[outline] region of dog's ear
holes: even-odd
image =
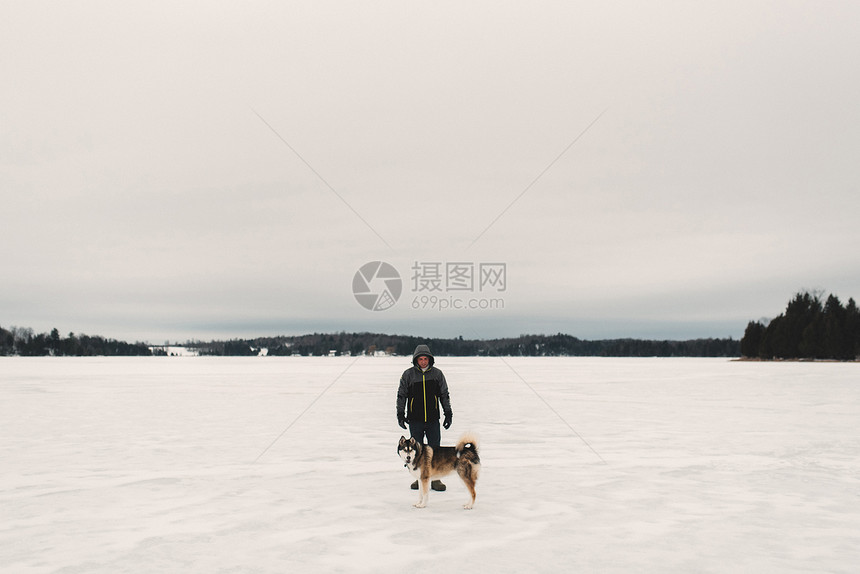
[[[403,436],[401,436],[399,441],[399,445],[402,446],[406,443],[406,438]]]

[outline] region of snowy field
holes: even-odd
[[[483,467],[475,510],[465,512],[466,488],[452,475],[446,493],[431,492],[427,509],[412,508],[418,496],[394,450],[401,433],[395,418],[396,381],[409,360],[402,358],[10,358],[0,359],[0,573],[132,573],[447,572],[857,572],[860,561],[860,364],[745,363],[708,359],[488,358],[437,358],[451,388],[454,423],[442,440],[450,445],[466,430],[480,434]]]

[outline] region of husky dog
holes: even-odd
[[[413,476],[418,479],[420,487],[420,497],[418,503],[413,505],[418,508],[423,508],[427,505],[430,483],[431,479],[440,478],[456,471],[468,489],[471,497],[469,501],[464,505],[464,509],[472,509],[476,498],[475,486],[481,466],[478,451],[478,444],[474,437],[466,435],[461,438],[456,447],[447,446],[433,447],[420,443],[413,438],[407,439],[401,435],[397,451],[405,466]]]

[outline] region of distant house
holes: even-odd
[[[196,349],[183,346],[173,345],[153,345],[148,347],[153,354],[153,355],[160,356],[180,356],[184,357],[193,356],[199,356],[199,351]]]

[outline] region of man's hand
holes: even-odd
[[[447,430],[451,426],[452,422],[452,413],[446,413],[444,418],[443,427]]]
[[[405,416],[402,412],[397,414],[398,423],[401,428],[406,429],[406,421]]]

